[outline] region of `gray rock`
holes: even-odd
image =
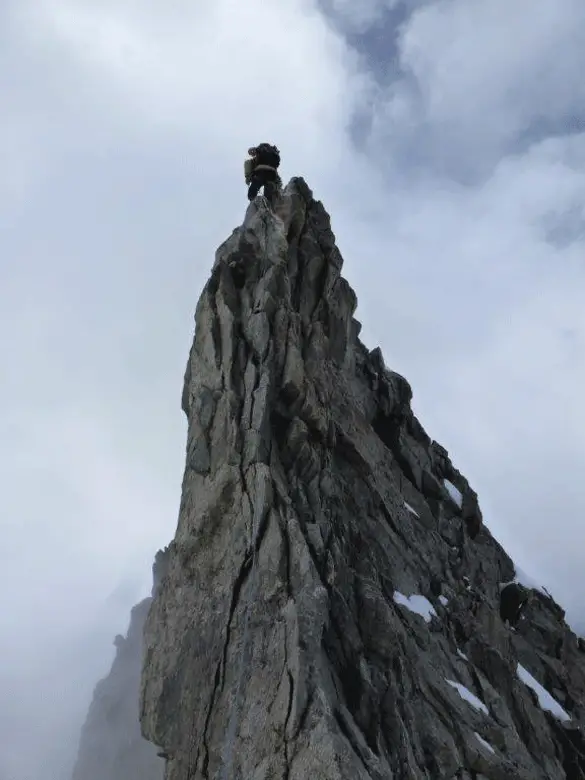
[[[141,736],[139,719],[139,696],[143,649],[142,632],[151,601],[149,597],[133,608],[126,638],[119,635],[115,638],[116,654],[108,675],[97,684],[85,723],[82,729],[72,780],[163,780],[165,762],[157,754],[157,748]],[[163,566],[164,552],[157,554],[156,568]]]
[[[142,732],[166,754],[166,780],[449,780],[560,780],[584,777],[585,662],[582,650],[553,599],[531,592],[514,631],[500,619],[500,592],[514,576],[513,563],[482,523],[478,497],[442,447],[430,438],[411,410],[412,389],[404,378],[386,368],[380,349],[370,351],[359,341],[355,294],[341,275],[342,261],[326,212],[302,179],[292,179],[272,213],[260,197],[250,204],[243,223],[220,248],[197,308],[195,336],[185,375],[182,404],[189,420],[186,464],[178,525],[146,623],[141,696]],[[571,719],[564,722],[545,710],[516,672],[519,662],[563,705]],[[445,478],[462,493],[459,506],[444,489]]]
[[[139,717],[139,695],[144,646],[143,641],[143,629],[152,598],[146,598],[131,610],[129,629],[126,636],[117,635],[114,640],[116,655],[108,675],[97,684],[85,723],[82,729],[72,780],[162,780],[164,773],[164,763],[160,751],[141,735]],[[153,583],[151,596],[155,596],[168,572],[170,553],[170,546],[156,552],[152,570]]]

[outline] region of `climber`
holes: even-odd
[[[515,627],[519,621],[522,613],[529,600],[529,592],[523,587],[515,582],[511,582],[504,585],[500,590],[500,617],[503,622],[510,626]]]
[[[251,147],[248,151],[250,158],[245,160],[244,167],[246,184],[249,185],[248,194],[248,200],[252,201],[258,194],[259,190],[264,186],[264,195],[270,203],[282,185],[277,170],[280,164],[280,153],[276,146],[264,142],[255,147]]]

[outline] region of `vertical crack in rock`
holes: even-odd
[[[203,764],[201,773],[203,778],[208,778],[209,754],[208,737],[209,725],[213,711],[213,707],[220,687],[220,679],[221,673],[220,664],[218,663],[214,677],[213,689],[210,703],[208,708],[203,731],[202,746],[204,751],[203,756]],[[191,763],[192,749],[191,751],[188,768],[187,780],[191,780],[194,775],[193,770],[197,768],[199,757],[199,749],[194,763]]]
[[[230,645],[231,633],[231,626],[245,581],[250,571],[253,559],[253,557],[250,553],[245,559],[242,565],[236,581],[233,586],[232,599],[230,604],[229,615],[226,624],[226,634],[221,666],[224,672],[220,675],[222,690],[225,683],[225,671],[227,664],[227,653]]]
[[[288,698],[283,733],[284,756],[285,768],[283,780],[288,780],[290,775],[291,759],[288,734],[292,715],[294,700],[294,678],[289,666],[287,647],[288,638],[286,634],[286,627],[285,629],[285,645],[284,643],[286,677],[288,682]]]
[[[386,367],[380,348],[368,349],[359,339],[355,294],[341,274],[343,262],[325,209],[301,178],[288,183],[272,212],[260,197],[249,205],[243,223],[218,249],[210,278],[197,305],[195,336],[185,374],[182,405],[188,419],[187,459],[176,534],[145,624],[140,712],[143,735],[165,751],[165,780],[465,780],[585,780],[585,653],[551,596],[533,589],[507,587],[515,577],[514,563],[484,526],[476,492],[411,411],[412,390],[406,379]],[[77,780],[114,780],[119,775],[102,775],[75,776]]]

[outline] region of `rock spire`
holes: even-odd
[[[195,335],[185,374],[182,404],[189,423],[179,522],[146,623],[140,712],[143,732],[166,756],[165,780],[560,780],[585,778],[585,656],[561,609],[547,593],[521,584],[512,561],[483,524],[477,495],[443,448],[429,437],[411,409],[412,390],[406,379],[386,367],[379,348],[369,351],[359,339],[355,293],[345,279],[329,216],[303,180],[295,177],[286,187],[273,213],[261,197],[250,204],[242,225],[219,247],[211,274],[197,306]]]

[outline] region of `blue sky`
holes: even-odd
[[[382,346],[388,366],[406,375],[414,389],[414,408],[430,435],[442,443],[479,493],[487,524],[516,560],[551,590],[576,624],[585,625],[583,557],[585,502],[585,416],[581,396],[585,380],[585,126],[585,4],[577,0],[415,0],[361,0],[324,0],[152,2],[125,0],[5,0],[0,9],[0,333],[0,458],[4,554],[0,648],[0,775],[16,780],[66,777],[93,685],[110,665],[114,634],[125,631],[131,606],[149,591],[151,558],[175,533],[186,433],[179,399],[197,299],[210,270],[215,249],[241,220],[246,204],[241,162],[250,143],[272,139],[283,152],[282,176],[303,175],[329,210],[369,347]]]

